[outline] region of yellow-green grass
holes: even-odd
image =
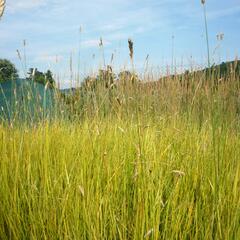
[[[0,239],[186,239],[239,239],[240,231],[240,106],[239,88],[240,78],[236,71],[229,71],[228,76],[219,79],[219,75],[215,72],[208,74],[201,72],[163,78],[158,81],[145,83],[125,80],[106,87],[106,79],[101,79],[79,90],[72,96],[63,97],[57,92],[55,109],[52,116],[33,121],[24,121],[17,118],[0,121]]]
[[[118,118],[86,119],[82,122],[58,121],[41,123],[37,126],[0,126],[0,239],[144,239],[213,239],[239,239],[240,233],[239,225],[240,221],[240,138],[236,126],[209,119],[204,120],[201,126],[183,115],[177,113],[170,116],[163,116],[153,120],[149,118],[125,119]]]

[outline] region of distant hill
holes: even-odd
[[[213,65],[212,67],[204,69],[208,72],[212,72],[214,71],[219,73],[222,77],[226,76],[231,73],[234,72],[239,74],[240,72],[240,60],[235,60],[237,61],[222,62],[221,64],[217,65]],[[202,71],[204,71],[203,69]]]
[[[44,85],[34,82],[30,80],[22,79],[18,79],[16,80],[8,81],[0,84],[0,119],[10,119],[18,117],[32,119],[46,115],[50,113],[54,105],[54,89],[45,89]]]
[[[198,70],[194,70],[192,71],[186,70],[184,73],[166,76],[165,76],[158,80],[163,80],[171,78],[180,77],[185,77],[190,74],[192,75],[201,74],[205,74],[213,76],[211,77],[221,78],[225,79],[230,76],[230,74],[236,73],[239,77],[240,73],[240,60],[235,61],[223,62],[220,64],[211,66],[210,68],[205,68]]]
[[[181,81],[181,79],[188,77],[189,75],[193,76],[199,74],[208,74],[214,77],[216,77],[216,81],[221,80],[227,79],[230,74],[235,73],[239,76],[240,76],[240,59],[236,61],[223,62],[220,64],[211,66],[210,68],[204,68],[200,70],[195,70],[191,71],[187,70],[183,73],[170,75],[164,76],[155,81],[152,81],[148,82],[142,81],[143,84],[146,85],[158,84],[162,81],[166,81],[170,79],[176,79],[176,78]],[[77,87],[79,88],[71,88],[61,89],[60,92],[64,95],[68,96],[70,95],[74,95],[76,91],[81,89],[81,87]],[[126,71],[126,75],[129,79],[129,73],[131,76],[131,73]]]

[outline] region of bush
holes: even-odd
[[[14,79],[18,78],[18,72],[16,68],[15,69],[15,65],[8,60],[6,59],[0,59],[0,83],[3,82],[5,82],[9,80],[16,80]]]

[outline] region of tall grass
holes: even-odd
[[[110,84],[108,74],[96,81],[91,79],[71,96],[60,98],[54,118],[49,122],[49,117],[37,123],[13,121],[8,125],[3,122],[0,126],[0,239],[183,239],[238,239],[240,232],[239,224],[240,220],[240,179],[239,92],[239,72],[230,70],[223,78],[218,71],[203,71],[175,76],[170,76],[150,81],[139,80],[135,75],[127,75],[118,81]]]
[[[56,123],[50,125],[46,123],[34,128],[0,128],[1,141],[0,148],[1,187],[0,192],[0,231],[1,239],[141,239],[152,228],[151,239],[237,239],[239,235],[239,226],[240,216],[239,211],[240,197],[239,193],[240,173],[239,155],[240,151],[239,133],[230,127],[217,125],[215,130],[207,121],[200,130],[196,124],[188,122],[180,116],[176,116],[164,118],[154,123],[150,121],[141,125],[137,122],[129,120],[101,121],[86,121],[82,124]]]
[[[204,19],[205,27],[206,40],[207,50],[208,68],[209,67],[211,66],[210,59],[210,50],[209,43],[208,28],[207,21],[206,6],[206,2],[205,0],[201,0],[201,2],[203,6]]]

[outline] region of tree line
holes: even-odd
[[[53,88],[56,86],[55,80],[54,80],[52,72],[49,70],[45,71],[47,72],[42,72],[40,71],[36,68],[30,68],[27,74],[28,75],[27,79],[30,80],[32,80],[39,83],[44,85],[48,84],[48,87]],[[10,61],[6,59],[0,59],[0,83],[6,82],[10,80],[15,80],[19,78],[18,72],[14,64]]]

